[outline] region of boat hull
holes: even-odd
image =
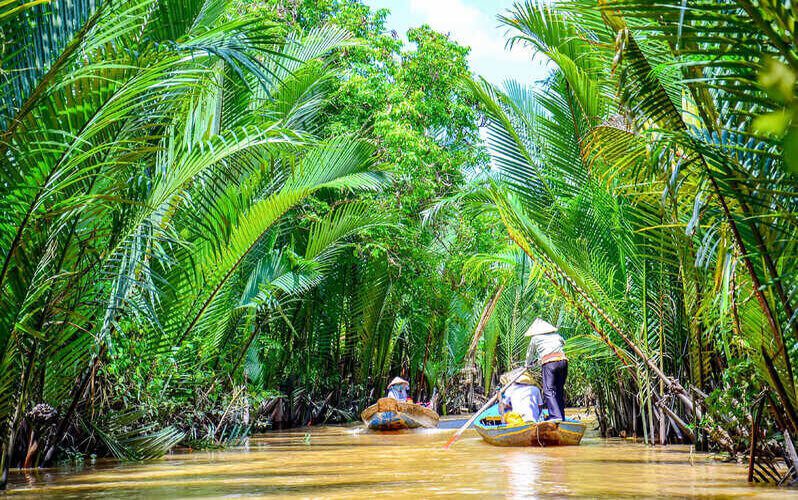
[[[502,424],[497,412],[488,411],[484,416],[478,419],[475,428],[485,442],[497,446],[510,446],[514,447],[533,446],[556,446],[579,445],[586,429],[586,424],[580,421],[568,420],[551,420],[539,422],[528,422],[512,425]]]
[[[410,403],[400,402],[391,398],[382,398],[374,404],[365,409],[361,414],[361,418],[369,429],[379,431],[392,431],[419,428],[434,428],[438,426],[439,418],[438,414],[428,408]]]
[[[421,424],[405,413],[388,411],[386,412],[377,412],[366,423],[368,428],[372,430],[383,431],[391,431],[416,428],[421,427]]]
[[[541,447],[548,446],[578,445],[584,434],[585,424],[579,422],[561,421],[556,422],[550,421],[535,423],[529,423],[513,426],[495,426],[487,427],[479,425],[475,426],[477,431],[487,443],[497,446],[537,446]]]

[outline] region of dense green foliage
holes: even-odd
[[[134,460],[157,456],[179,443],[214,447],[264,426],[351,420],[397,373],[409,379],[416,399],[439,395],[442,411],[471,410],[502,372],[520,362],[528,345],[523,333],[537,315],[558,323],[568,340],[571,402],[595,406],[604,435],[638,434],[650,440],[710,441],[734,453],[746,449],[755,406],[779,408],[764,426],[784,440],[798,433],[794,369],[798,331],[793,303],[796,278],[795,94],[798,57],[792,35],[796,16],[782,3],[623,0],[520,3],[500,18],[511,42],[550,59],[551,74],[540,84],[508,82],[501,90],[469,73],[466,48],[424,25],[407,31],[407,42],[388,30],[385,11],[374,12],[357,0],[125,0],[85,1],[12,2],[0,9],[0,127],[0,426],[3,468],[44,465],[71,452],[97,452]]]
[[[773,423],[786,441],[796,434],[796,396],[793,371],[798,337],[794,304],[796,281],[796,185],[790,152],[794,126],[789,115],[798,69],[795,44],[787,41],[795,22],[794,14],[781,3],[689,2],[688,8],[637,0],[598,2],[576,0],[557,3],[527,2],[501,17],[512,42],[546,55],[555,69],[544,86],[534,89],[510,83],[502,93],[484,82],[469,83],[490,117],[489,144],[497,174],[457,200],[465,207],[491,211],[535,263],[565,304],[569,317],[583,325],[582,334],[570,340],[572,356],[612,360],[585,367],[587,379],[598,402],[604,430],[633,430],[653,441],[658,434],[663,443],[674,424],[693,441],[707,431],[712,441],[733,452],[747,449],[751,418],[760,402],[773,409]]]
[[[0,401],[4,466],[47,464],[65,447],[135,458],[157,455],[178,442],[213,444],[245,433],[261,403],[272,404],[270,417],[295,425],[318,420],[351,418],[398,371],[412,379],[418,391],[442,390],[464,355],[482,297],[481,287],[463,286],[462,267],[467,255],[496,244],[479,219],[426,223],[421,213],[434,201],[457,192],[466,174],[482,163],[475,100],[459,84],[468,74],[466,50],[425,26],[408,32],[411,48],[384,31],[385,12],[373,13],[357,2],[262,3],[138,1],[130,0],[97,4],[64,2],[25,5],[4,15],[2,270],[2,369]],[[152,423],[172,424],[157,432]]]

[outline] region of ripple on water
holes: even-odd
[[[603,440],[590,433],[579,447],[501,449],[486,444],[471,430],[449,451],[442,448],[454,429],[384,434],[365,432],[360,427],[328,426],[264,434],[251,438],[246,446],[219,451],[199,452],[178,452],[153,462],[123,464],[104,460],[82,470],[54,469],[33,473],[13,472],[8,496],[18,497],[50,495],[66,498],[118,497],[149,498],[203,498],[233,496],[260,497],[368,497],[491,496],[535,497],[572,495],[586,497],[674,497],[701,496],[706,498],[755,497],[785,498],[795,492],[747,484],[745,466],[718,462],[706,454],[692,453],[687,446],[651,447],[625,440]]]

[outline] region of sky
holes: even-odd
[[[471,48],[469,59],[472,72],[482,76],[492,83],[499,85],[511,78],[527,84],[531,84],[544,78],[548,72],[540,57],[533,62],[530,49],[519,46],[510,51],[505,48],[506,28],[500,27],[496,16],[512,7],[513,0],[363,0],[374,9],[387,8],[391,11],[387,24],[387,29],[394,29],[406,40],[405,34],[409,28],[427,24],[437,31],[450,34],[451,38],[463,45]]]

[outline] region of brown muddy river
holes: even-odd
[[[568,495],[583,497],[685,497],[724,498],[741,497],[785,498],[798,492],[747,484],[745,466],[718,462],[705,454],[691,452],[688,446],[651,447],[625,440],[603,440],[590,430],[579,447],[509,449],[489,446],[471,429],[449,451],[441,448],[454,429],[445,429],[386,434],[365,433],[361,427],[328,426],[258,435],[246,446],[211,452],[179,452],[149,463],[100,462],[82,469],[54,469],[32,473],[12,472],[9,498],[41,497],[76,498],[114,497],[145,498],[289,497],[299,498],[450,497],[560,497]]]

